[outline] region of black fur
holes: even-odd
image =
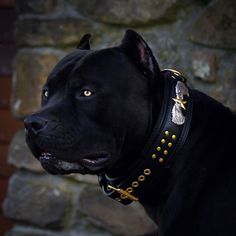
[[[165,73],[161,72],[151,50],[143,39],[134,31],[128,29],[120,46],[101,50],[91,50],[89,43],[90,35],[85,36],[81,41],[76,50],[68,55],[59,62],[49,76],[43,89],[42,100],[42,107],[39,111],[25,119],[26,133],[26,140],[34,155],[40,160],[42,165],[51,174],[66,174],[70,173],[95,174],[105,172],[112,176],[118,175],[132,166],[138,159],[142,158],[140,154],[158,116],[162,99],[163,81],[166,77]],[[193,116],[190,131],[186,142],[179,155],[174,157],[173,165],[160,174],[158,186],[153,185],[152,189],[145,193],[141,203],[159,227],[160,235],[164,236],[185,235],[197,236],[221,235],[236,236],[236,157],[234,151],[236,144],[236,119],[230,110],[215,100],[196,90],[192,90],[193,103]],[[92,92],[91,96],[87,96],[88,91]]]

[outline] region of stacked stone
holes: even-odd
[[[90,32],[93,36],[91,45],[96,48],[101,48],[119,44],[126,28],[133,28],[141,33],[152,49],[162,69],[167,68],[174,68],[185,73],[189,79],[191,85],[214,97],[236,111],[235,67],[236,29],[235,25],[236,9],[235,0],[199,1],[175,0],[138,0],[103,1],[95,0],[90,1],[76,0],[16,0],[16,8],[18,15],[18,20],[16,26],[16,40],[19,48],[15,61],[15,72],[11,105],[13,115],[18,119],[22,119],[27,115],[37,110],[40,105],[41,89],[50,71],[59,59],[74,48],[83,34]],[[155,226],[147,217],[142,207],[138,204],[123,206],[104,196],[98,186],[96,177],[90,176],[73,175],[66,177],[53,176],[46,174],[27,148],[24,139],[24,131],[20,130],[13,139],[9,152],[8,161],[19,169],[11,178],[9,185],[8,194],[4,204],[5,215],[15,221],[15,226],[6,236],[21,236],[32,235],[36,236],[113,235],[144,235],[156,230]]]

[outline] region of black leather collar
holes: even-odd
[[[129,170],[128,174],[113,179],[108,177],[105,173],[99,175],[99,182],[104,194],[125,205],[129,204],[133,201],[138,201],[140,196],[145,192],[145,189],[153,187],[153,182],[155,182],[158,177],[159,172],[166,168],[170,167],[172,161],[180,151],[186,140],[190,127],[192,115],[193,104],[191,96],[191,91],[186,84],[186,78],[178,71],[170,69],[166,69],[161,72],[166,74],[164,82],[164,92],[162,106],[156,123],[152,133],[149,138],[141,154],[143,158],[136,163],[135,163],[131,170]]]

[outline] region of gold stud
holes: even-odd
[[[126,200],[127,196],[123,194],[122,195],[121,193],[120,198],[124,200],[125,198]]]
[[[165,131],[165,135],[168,136],[169,135],[169,131]]]
[[[151,170],[149,169],[145,169],[144,171],[144,175],[148,175],[147,176],[151,174]]]
[[[145,180],[145,176],[144,175],[140,175],[138,178],[139,181],[142,182]]]
[[[168,144],[169,149],[171,147],[172,147],[173,144],[170,142]]]
[[[175,140],[177,138],[176,135],[172,135],[172,139]]]
[[[159,158],[159,163],[161,163],[165,160],[163,158]]]
[[[121,202],[121,199],[119,198],[115,198],[116,201]]]
[[[165,139],[161,139],[161,143],[163,144],[167,141]]]
[[[159,146],[155,149],[157,149],[157,151],[161,151],[161,147]]]
[[[132,183],[132,187],[136,188],[137,186],[138,188],[139,184],[137,181],[133,181]]]
[[[158,156],[156,154],[152,154],[152,158],[154,159]]]
[[[164,155],[167,155],[168,153],[167,149],[166,151],[165,149],[163,152]]]
[[[127,190],[127,192],[132,193],[133,192],[133,188],[132,187],[128,187]]]

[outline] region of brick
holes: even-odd
[[[16,19],[16,14],[13,8],[8,8],[10,9],[0,9],[0,33],[1,31],[0,38],[0,42],[13,42],[14,40],[14,26]]]
[[[7,75],[12,75],[13,69],[13,63],[16,53],[16,48],[15,44],[11,43],[7,43],[1,44],[0,42],[0,52],[1,50],[0,57],[0,76]]]
[[[0,144],[0,178],[3,177],[8,177],[14,172],[15,168],[11,165],[10,166],[7,162],[7,155],[9,147],[9,145],[5,144]]]
[[[11,139],[17,130],[23,127],[23,123],[19,121],[18,121],[14,118],[9,110],[0,110],[0,125],[1,123],[0,130],[0,143],[9,143]]]
[[[0,109],[9,109],[10,105],[10,101],[11,87],[11,77],[9,76],[5,76],[3,77],[4,76],[0,77]]]
[[[8,178],[1,177],[0,180],[1,191],[0,192],[0,203],[2,203],[5,198],[7,192],[8,184]]]
[[[6,232],[11,229],[13,225],[12,221],[10,221],[10,220],[6,218],[0,213],[0,235],[5,235]]]
[[[15,1],[16,0],[1,0],[0,3],[0,7],[14,7]]]

